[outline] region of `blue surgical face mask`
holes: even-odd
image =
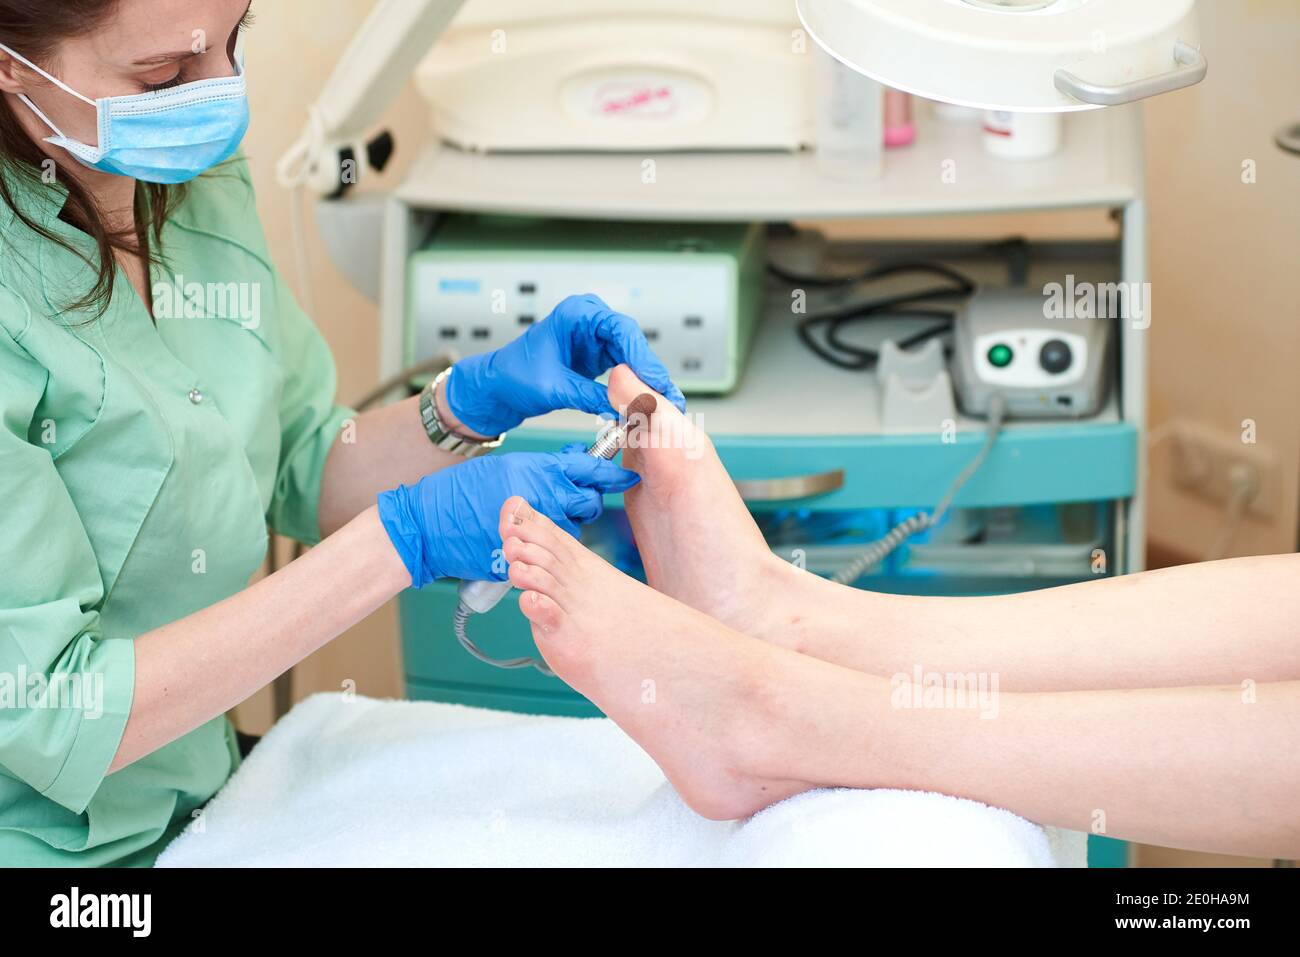
[[[77,92],[1,43],[0,48],[68,93],[96,107],[99,146],[90,146],[67,136],[24,94],[20,98],[56,135],[44,141],[61,148],[89,168],[150,183],[173,184],[188,182],[232,156],[240,145],[249,125],[249,109],[243,63],[235,76],[197,81],[167,90],[93,100]]]

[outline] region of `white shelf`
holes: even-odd
[[[1065,149],[1053,158],[1030,162],[1002,161],[983,152],[977,123],[947,123],[927,118],[921,121],[915,146],[886,152],[885,170],[879,179],[857,183],[825,177],[812,153],[478,154],[436,144],[419,157],[397,195],[398,200],[416,208],[575,218],[708,221],[778,221],[800,219],[856,218],[1123,206],[1141,197],[1143,186],[1142,122],[1138,106],[1067,115]],[[655,183],[642,183],[643,162],[655,161]],[[955,175],[952,182],[944,180],[947,169]]]

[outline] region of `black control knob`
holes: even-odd
[[[1073,362],[1073,355],[1069,344],[1062,340],[1056,339],[1045,343],[1040,353],[1040,366],[1050,374],[1057,375],[1063,373],[1069,369]]]

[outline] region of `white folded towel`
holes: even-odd
[[[1008,812],[937,794],[895,791],[816,790],[785,801],[744,822],[712,822],[699,817],[681,802],[650,757],[608,720],[528,716],[425,702],[385,701],[322,693],[305,700],[275,726],[197,820],[159,857],[159,867],[246,866],[1084,866],[1085,835],[1040,828]]]

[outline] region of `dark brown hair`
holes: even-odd
[[[82,257],[96,272],[95,282],[81,297],[66,305],[68,310],[93,309],[100,318],[110,305],[117,279],[115,252],[124,252],[152,263],[161,262],[161,233],[166,222],[184,198],[185,189],[138,182],[135,198],[135,225],[127,231],[111,231],[94,198],[73,175],[62,175],[60,182],[69,195],[60,218],[90,236],[97,248],[97,261],[26,214],[18,204],[10,183],[21,183],[34,190],[52,189],[41,177],[42,166],[50,157],[33,141],[5,99],[0,96],[0,199],[24,225],[40,236]],[[55,75],[49,64],[59,42],[95,30],[114,12],[120,0],[0,0],[0,41]],[[77,162],[69,155],[67,163]]]

